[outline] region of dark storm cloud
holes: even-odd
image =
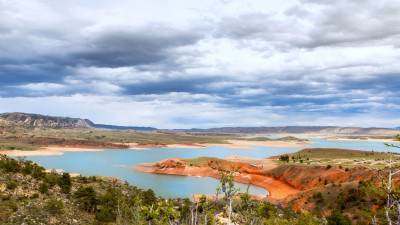
[[[0,86],[17,85],[22,85],[31,83],[52,82],[61,82],[63,78],[68,73],[65,71],[65,67],[50,63],[48,64],[6,64],[0,65],[0,77],[1,81]]]
[[[159,26],[158,27],[136,30],[132,31],[128,30],[119,30],[111,29],[96,35],[93,39],[83,45],[81,50],[71,54],[70,59],[72,65],[77,65],[115,68],[113,67],[135,66],[147,64],[154,64],[163,61],[167,61],[172,57],[169,51],[172,48],[193,44],[201,38],[201,35],[191,32],[185,32],[177,31],[167,27]]]
[[[125,28],[106,28],[87,37],[75,37],[65,42],[59,39],[59,35],[49,36],[47,31],[43,33],[36,30],[26,31],[25,35],[29,36],[31,32],[36,34],[32,36],[46,37],[44,42],[42,38],[28,38],[24,39],[19,36],[15,38],[6,35],[0,38],[1,42],[0,47],[5,50],[0,55],[0,87],[3,91],[0,96],[38,96],[40,92],[32,93],[28,90],[24,92],[19,90],[9,92],[14,86],[39,83],[54,83],[67,86],[65,79],[69,77],[86,82],[90,82],[83,76],[76,74],[76,69],[84,67],[115,68],[122,67],[137,67],[147,71],[153,66],[167,69],[178,66],[174,61],[176,57],[171,49],[196,43],[202,36],[196,31],[181,31],[164,26],[150,26],[146,28],[135,29]],[[85,85],[78,85],[75,89],[71,87],[63,94],[86,93],[94,89],[80,88]],[[116,82],[112,85],[121,85]],[[48,95],[47,91],[41,94]]]
[[[195,78],[182,78],[175,78],[156,81],[137,83],[139,84],[123,85],[122,86],[125,90],[125,94],[133,95],[152,94],[165,94],[173,92],[184,92],[194,94],[203,94],[205,93],[221,95],[226,91],[222,90],[218,90],[217,92],[211,92],[207,89],[207,85],[211,84],[216,83],[224,79],[221,77],[201,78],[203,77]]]

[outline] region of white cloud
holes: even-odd
[[[14,98],[0,98],[0,105],[3,105],[1,112],[20,111],[49,115],[77,117],[90,119],[97,123],[139,126],[151,126],[159,128],[191,128],[196,127],[200,128],[222,126],[276,126],[299,125],[335,125],[368,127],[372,126],[385,127],[393,127],[400,123],[400,119],[389,119],[394,116],[389,112],[381,113],[376,109],[366,113],[360,113],[349,115],[344,120],[343,115],[324,115],[324,113],[312,112],[292,112],[286,107],[267,107],[233,108],[214,103],[198,102],[172,102],[168,100],[167,96],[145,101],[136,101],[132,98],[124,97],[74,95],[67,97],[51,97],[29,98],[22,97]],[[385,106],[380,104],[376,104],[368,103],[378,109]],[[330,105],[329,107],[333,109],[344,106]]]
[[[398,50],[400,33],[399,2],[394,0],[372,1],[341,0],[337,1],[294,0],[288,1],[236,1],[191,1],[171,0],[163,2],[154,0],[140,1],[118,0],[114,1],[94,0],[83,1],[15,0],[10,1],[0,0],[0,87],[2,111],[29,111],[46,114],[86,117],[100,123],[169,127],[202,127],[236,125],[318,125],[338,125],[387,126],[398,121],[400,73],[400,54]]]

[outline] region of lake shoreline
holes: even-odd
[[[147,148],[173,148],[190,149],[194,149],[212,147],[220,147],[234,149],[250,149],[255,146],[260,147],[275,147],[279,148],[286,147],[304,147],[311,144],[311,142],[295,142],[261,141],[233,140],[227,140],[228,143],[224,144],[205,143],[177,144],[165,144],[143,143],[124,143],[127,147],[122,149],[139,150],[147,150]],[[15,150],[8,150],[0,151],[0,154],[4,154],[10,156],[46,156],[63,155],[63,152],[79,152],[83,151],[92,152],[103,151],[106,149],[117,149],[115,148],[103,148],[100,146],[51,146],[47,147],[43,147],[42,149],[29,151]]]

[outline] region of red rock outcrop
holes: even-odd
[[[371,179],[375,175],[372,171],[362,167],[357,168],[347,171],[334,167],[329,168],[325,166],[291,166],[281,166],[270,171],[266,175],[274,178],[286,183],[295,188],[299,190],[306,190],[318,187],[324,186],[325,179],[329,183],[336,183],[358,181],[363,180],[367,180]]]
[[[240,168],[234,175],[235,182],[248,183],[250,179],[252,184],[262,187],[269,191],[268,200],[276,200],[283,199],[298,192],[324,186],[325,179],[330,183],[336,183],[347,182],[371,179],[374,175],[372,171],[362,167],[353,169],[349,171],[345,171],[336,167],[328,168],[324,166],[296,166],[292,165],[278,166],[277,168],[264,172],[261,167],[256,167],[246,163],[234,163],[223,160],[210,160],[198,165],[188,165],[187,161],[177,158],[171,158],[159,162],[155,164],[143,164],[132,167],[132,169],[143,172],[161,174],[165,174],[187,176],[195,176],[210,177],[220,179],[219,169],[230,170],[233,168]]]
[[[159,162],[155,164],[138,165],[130,168],[138,171],[150,173],[189,176],[195,176],[210,177],[218,179],[220,178],[219,169],[231,170],[233,168],[239,168],[237,172],[233,175],[236,182],[244,183],[248,184],[250,180],[252,184],[262,187],[270,192],[269,197],[279,199],[283,198],[290,194],[299,191],[286,183],[272,177],[266,177],[262,169],[263,168],[256,167],[246,163],[233,163],[223,160],[219,160],[218,162],[211,160],[201,165],[192,166],[188,165],[186,161],[178,158],[171,158]]]

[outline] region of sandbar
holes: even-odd
[[[206,146],[202,144],[197,143],[185,144],[166,144],[148,143],[124,143],[129,146],[129,149],[140,150],[145,150],[149,147],[168,148],[205,148]]]
[[[105,151],[101,149],[85,148],[81,148],[61,147],[45,147],[45,148],[38,150],[29,151],[13,150],[0,151],[0,154],[4,154],[10,156],[48,156],[61,155],[65,154],[62,152],[78,152],[87,151],[91,152],[96,151]]]

